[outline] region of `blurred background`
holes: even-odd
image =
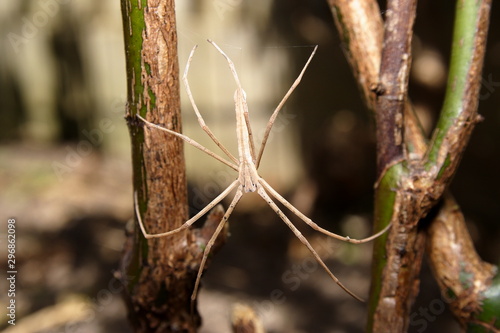
[[[16,218],[16,326],[7,325],[7,316],[0,316],[0,326],[8,332],[129,332],[120,286],[115,277],[125,236],[124,229],[133,216],[129,135],[123,117],[126,98],[126,82],[120,1],[21,0],[0,2],[0,167],[1,257],[6,258],[6,219]],[[316,44],[320,47],[301,83],[277,119],[259,173],[297,207],[326,229],[360,238],[370,233],[375,175],[374,128],[372,118],[365,109],[348,66],[326,1],[304,1],[182,0],[176,6],[181,72],[193,45],[198,44],[189,75],[193,95],[209,126],[231,151],[236,151],[233,93],[235,86],[225,60],[205,40],[209,38],[217,42],[234,62],[247,96],[255,137],[261,138],[268,118],[299,73]],[[341,291],[317,265],[307,251],[263,201],[251,195],[244,198],[231,217],[231,237],[206,272],[199,301],[204,322],[201,332],[228,332],[231,306],[238,301],[250,304],[262,318],[268,332],[363,332],[367,308]],[[485,120],[478,124],[451,188],[465,215],[479,253],[484,259],[497,264],[499,259],[500,139],[500,11],[493,5],[479,109]],[[448,66],[454,7],[452,2],[420,1],[415,29],[414,52],[410,96],[426,130],[430,132],[442,103]],[[339,279],[359,295],[368,295],[371,245],[355,246],[329,241],[305,228],[301,228]],[[191,213],[198,211],[237,175],[192,147],[185,146]],[[421,291],[409,332],[458,331],[427,268],[424,264]],[[209,140],[199,128],[182,86],[184,133],[210,147]],[[424,320],[419,309],[427,309],[434,315]],[[6,285],[2,283],[0,300],[7,300]],[[2,274],[8,270],[4,259],[0,264]]]

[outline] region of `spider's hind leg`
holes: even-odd
[[[243,193],[239,187],[234,197],[226,212],[220,221],[215,231],[206,245],[205,250],[204,248],[203,256],[198,272],[194,288],[191,298],[192,306],[196,299],[201,279],[208,257],[213,246],[216,240],[220,233],[223,229],[225,224],[229,218],[236,205],[242,197]]]
[[[311,253],[315,259],[323,268],[333,281],[338,285],[345,291],[354,298],[364,303],[364,300],[358,296],[341,283],[340,281],[331,271],[326,265],[316,251],[309,242],[302,234],[293,224],[288,218],[279,208],[276,204],[269,196],[261,185],[259,183],[258,190],[259,194],[285,223],[292,231],[295,235],[308,249]]]

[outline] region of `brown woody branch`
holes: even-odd
[[[496,272],[496,267],[481,260],[474,248],[473,243],[466,226],[465,220],[458,206],[451,200],[446,200],[442,209],[428,229],[429,239],[427,243],[427,249],[434,275],[450,308],[461,325],[465,327],[475,313],[480,311],[483,293],[491,284],[491,280]]]
[[[404,111],[405,100],[407,100],[407,93],[408,79],[411,63],[411,44],[413,32],[413,25],[416,14],[416,0],[390,0],[388,3],[380,69],[379,80],[375,88],[376,97],[375,112],[377,134],[377,162],[378,176],[380,176],[387,167],[403,159]]]
[[[398,285],[408,288],[414,296],[418,291],[418,278],[416,274],[419,270],[424,238],[424,234],[415,229],[417,222],[437,200],[451,177],[447,177],[446,181],[436,182],[430,181],[427,185],[440,187],[434,189],[414,187],[417,178],[406,178],[406,193],[399,190],[393,206],[393,221],[405,228],[400,232],[396,232],[394,227],[387,241],[387,251],[381,251],[380,246],[384,246],[383,241],[375,245],[374,272],[380,271],[377,265],[385,265],[383,257],[388,256],[384,275],[374,274],[372,285],[372,295],[369,325],[373,331],[397,331],[404,329],[405,319],[400,317],[399,323],[390,320],[405,312],[392,312],[381,302],[380,297],[397,296],[394,300],[395,305],[403,295],[394,293]],[[382,26],[379,9],[375,1],[363,0],[329,0],[336,23],[346,47],[346,55],[350,62],[369,108],[374,109],[374,95],[370,96],[370,88],[378,86],[377,76],[381,50],[381,34]],[[432,248],[431,259],[436,271],[436,276],[444,289],[454,281],[446,281],[455,274],[454,283],[457,283],[456,268],[461,258],[468,258],[467,272],[471,272],[478,285],[485,286],[491,281],[492,273],[491,266],[481,261],[470,244],[463,217],[451,196],[446,195],[435,222],[431,224],[429,248]],[[408,100],[404,104],[404,135],[408,150],[413,160],[423,160],[427,147],[423,133]],[[483,54],[478,53],[473,63],[476,67],[469,72],[472,76],[472,88],[468,90],[471,105],[466,106],[475,112],[477,99],[475,85],[478,81]],[[464,301],[474,299],[474,307],[478,307],[477,295],[468,290],[467,293],[462,292],[462,297],[451,306],[458,318],[470,315],[469,308],[463,308]],[[484,41],[487,29],[489,1],[486,1],[479,19],[477,28],[479,33],[478,46],[484,48]],[[461,147],[454,146],[461,155],[471,129],[467,128],[460,132],[466,135],[453,142],[462,142]],[[452,244],[451,237],[456,243],[452,245],[460,249],[460,255],[455,256],[451,250],[452,246],[438,246],[443,243]],[[391,189],[377,189],[377,198],[396,190],[396,186]],[[427,193],[428,197],[416,195],[415,189]],[[413,277],[404,279],[404,275],[413,271]],[[379,217],[380,207],[376,208],[376,222]],[[400,304],[411,304],[411,298]],[[470,117],[471,121],[465,125],[475,122],[475,117]],[[408,266],[401,271],[404,262]],[[380,292],[385,286],[386,292]],[[399,224],[402,220],[407,223]],[[453,171],[447,176],[452,176]],[[406,256],[405,262],[401,261]],[[415,217],[409,220],[409,216]],[[380,315],[386,312],[386,316]]]
[[[152,129],[146,129],[136,117],[137,113],[157,124],[177,132],[181,132],[179,71],[177,52],[177,39],[174,0],[148,0],[144,6],[144,1],[122,0],[122,6],[127,68],[128,99],[126,116],[131,138],[134,188],[137,193],[139,208],[144,224],[149,233],[159,233],[179,228],[188,219],[187,189],[182,141],[174,136]],[[126,288],[125,297],[129,310],[129,315],[136,332],[195,332],[201,321],[197,313],[193,313],[191,295],[202,255],[202,250],[224,212],[218,207],[210,214],[204,227],[200,230],[189,230],[163,238],[146,240],[136,224],[135,233],[131,233],[125,246],[120,277]],[[218,241],[223,242],[225,237],[220,237]]]

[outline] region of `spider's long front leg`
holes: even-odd
[[[207,244],[204,250],[203,257],[200,266],[191,298],[192,303],[195,301],[204,267],[211,249],[215,242],[218,236],[223,229],[224,226],[235,207],[241,198],[243,194],[242,190],[240,185],[238,188],[234,197],[226,212],[222,218],[217,228]]]
[[[195,51],[197,47],[197,44],[192,50],[188,59],[184,73],[182,78],[186,89],[187,94],[197,117],[200,126],[209,136],[220,149],[235,163],[237,163],[237,160],[228,150],[217,138],[206,124],[197,106],[191,91],[188,79],[187,77],[191,61],[193,57]]]
[[[345,291],[354,298],[360,301],[364,302],[364,300],[355,294],[342,284],[339,280],[331,271],[326,265],[309,242],[280,209],[264,190],[263,186],[259,183],[257,192],[285,223],[292,231],[295,235],[308,249],[314,257],[317,262],[321,265],[334,282],[338,285]]]
[[[280,111],[288,99],[295,89],[299,84],[308,66],[315,54],[318,47],[317,44],[299,75],[296,79],[274,111],[269,120],[266,128],[258,154],[256,158],[256,168],[258,168],[269,136],[270,132],[277,117]]]
[[[322,233],[330,237],[343,241],[356,244],[365,243],[375,239],[385,233],[391,226],[389,223],[385,228],[374,234],[368,237],[361,239],[354,239],[349,237],[339,235],[331,232],[319,226],[313,221],[301,212],[283,197],[267,183],[264,179],[260,178],[259,181],[264,188],[274,197],[279,201],[293,213],[297,216],[313,229]]]
[[[216,43],[209,39],[207,41],[211,44],[223,55],[227,62],[237,87],[235,94],[235,106],[237,112],[242,112],[246,125],[246,132],[247,132],[250,154],[255,163],[255,149],[251,127],[249,118],[248,107],[246,101],[246,95],[241,85],[235,66],[233,62],[226,54]]]
[[[202,151],[208,155],[214,158],[232,168],[233,170],[238,171],[238,166],[230,162],[216,154],[196,141],[182,134],[155,124],[148,121],[138,114],[137,113],[136,117],[146,124],[146,125],[168,133],[173,135],[185,141],[185,142]]]
[[[135,210],[140,228],[143,234],[146,239],[165,237],[179,232],[188,228],[200,218],[204,215],[227,196],[238,184],[238,180],[233,181],[226,189],[198,213],[179,227],[173,230],[166,232],[155,234],[149,234],[145,229],[141,216],[139,209],[137,196],[137,192],[134,192],[134,200]]]

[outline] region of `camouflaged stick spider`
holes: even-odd
[[[312,228],[330,237],[351,243],[364,243],[372,240],[383,234],[390,228],[390,224],[380,231],[369,237],[362,239],[354,239],[336,234],[322,228],[302,213],[270,186],[257,172],[267,140],[273,125],[279,112],[291,94],[300,82],[318,47],[316,46],[299,75],[274,111],[269,120],[260,146],[256,155],[249,119],[248,108],[246,101],[246,94],[242,88],[234,65],[230,58],[213,41],[208,40],[226,59],[237,86],[234,96],[236,119],[236,128],[238,144],[238,159],[227,150],[207,126],[193,98],[187,77],[191,61],[197,46],[192,49],[183,75],[183,79],[189,99],[195,112],[200,126],[229,159],[220,156],[206,148],[197,142],[182,134],[152,123],[137,114],[138,118],[148,126],[174,135],[230,167],[238,173],[238,177],[220,194],[198,213],[176,229],[158,234],[150,234],[146,231],[139,213],[137,193],[134,193],[135,209],[141,231],[146,239],[165,237],[182,231],[188,228],[226,197],[236,188],[236,193],[229,206],[205,248],[192,295],[190,300],[195,301],[203,270],[210,251],[216,239],[239,201],[244,194],[250,192],[257,192],[293,232],[298,239],[305,245],[317,261],[336,284],[357,300],[364,301],[342,284],[326,265],[309,242],[275,203],[272,196]]]

